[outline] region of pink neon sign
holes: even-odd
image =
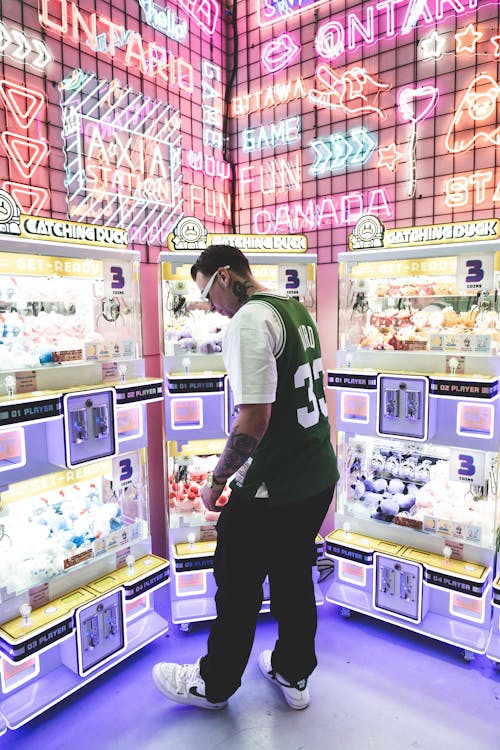
[[[476,50],[477,43],[482,39],[483,35],[482,33],[476,31],[473,25],[469,24],[464,31],[463,31],[454,35],[457,42],[456,49],[456,54],[459,54],[463,52],[474,54]]]
[[[49,31],[77,44],[81,42],[88,44],[91,49],[98,50],[113,58],[118,57],[125,66],[137,69],[147,77],[160,80],[187,93],[192,93],[194,89],[194,74],[192,66],[182,58],[178,58],[168,49],[154,42],[145,42],[138,32],[127,30],[122,26],[99,14],[81,11],[76,3],[65,0],[40,0],[39,20],[41,25]],[[99,46],[98,41],[104,40],[104,46]]]
[[[494,146],[500,146],[500,126],[497,125],[500,112],[500,84],[488,73],[481,72],[471,80],[454,116],[445,139],[445,146],[450,153],[459,153],[467,151],[473,147],[476,142],[484,141]]]
[[[335,70],[325,63],[320,63],[316,69],[316,78],[319,88],[314,88],[309,91],[309,98],[316,105],[334,109],[342,109],[348,114],[358,114],[372,112],[376,114],[383,120],[386,115],[378,104],[379,97],[382,92],[389,89],[390,85],[376,80],[363,69],[357,66],[345,71],[339,76]]]
[[[349,12],[343,17],[334,17],[319,26],[315,41],[316,49],[320,57],[327,60],[332,60],[344,53],[346,50],[353,51],[363,46],[381,42],[383,38],[390,39],[408,34],[421,25],[436,24],[443,20],[444,16],[453,14],[460,16],[476,9],[481,0],[469,0],[465,3],[461,0],[417,0],[380,0],[373,4],[363,3],[363,17],[354,11]],[[287,2],[287,5],[304,5],[299,2]],[[273,7],[280,5],[279,1],[272,2]]]
[[[262,64],[266,71],[270,73],[275,73],[287,67],[297,56],[301,52],[301,47],[291,34],[283,33],[278,37],[273,39],[264,46],[261,59]]]
[[[179,5],[195,22],[202,30],[211,35],[215,32],[219,14],[219,2],[216,0],[177,0]]]
[[[391,203],[384,188],[377,188],[367,191],[355,191],[342,195],[330,196],[317,200],[312,199],[304,202],[281,204],[273,208],[263,208],[253,212],[253,231],[258,234],[285,233],[300,233],[306,231],[312,231],[327,226],[343,226],[355,224],[362,215],[369,214],[378,215],[384,218],[390,218],[392,214]]]
[[[272,25],[281,21],[288,20],[292,17],[311,10],[324,4],[330,0],[256,0],[256,6],[259,25],[262,27]]]

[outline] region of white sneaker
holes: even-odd
[[[227,701],[215,703],[208,700],[205,694],[205,684],[200,674],[198,661],[194,664],[188,664],[182,665],[174,663],[168,663],[162,662],[155,665],[152,672],[153,680],[159,691],[168,698],[179,703],[192,705],[211,710],[219,710],[227,706]]]
[[[280,688],[289,706],[295,709],[303,709],[309,706],[310,702],[310,695],[307,686],[307,678],[302,679],[293,685],[273,670],[271,662],[272,654],[272,650],[263,650],[259,657],[259,666],[262,673],[267,679]]]

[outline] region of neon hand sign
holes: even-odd
[[[445,139],[446,148],[451,153],[460,153],[471,149],[476,141],[483,140],[495,146],[500,146],[500,126],[497,126],[500,101],[500,85],[487,73],[480,73],[470,83],[454,116]]]
[[[388,90],[390,85],[378,81],[367,73],[365,69],[356,66],[343,72],[340,76],[325,62],[316,67],[316,78],[322,88],[309,90],[309,98],[314,104],[333,109],[342,109],[348,114],[357,114],[373,112],[378,115],[381,119],[385,119],[386,115],[378,105],[378,99],[382,91]]]

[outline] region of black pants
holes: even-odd
[[[216,702],[226,700],[238,689],[252,648],[257,619],[263,600],[262,586],[265,576],[269,576],[272,614],[278,624],[278,639],[273,650],[272,667],[290,683],[308,677],[317,665],[315,642],[317,619],[312,570],[315,560],[315,539],[330,505],[334,488],[330,487],[319,494],[283,508],[273,508],[268,500],[245,501],[237,491],[233,491],[230,501],[221,514],[217,523],[217,545],[214,561],[214,574],[218,589],[215,597],[217,613],[208,640],[207,655],[201,659],[200,670],[209,700]]]

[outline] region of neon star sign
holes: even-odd
[[[403,153],[398,151],[395,142],[386,147],[380,147],[378,150],[378,155],[377,168],[386,168],[392,172],[396,172],[398,167],[398,163],[404,157]]]
[[[469,24],[464,31],[463,31],[454,35],[457,43],[456,48],[456,54],[459,54],[463,52],[474,54],[476,50],[477,43],[482,39],[483,35],[482,33],[476,31],[473,25]]]
[[[429,37],[421,40],[418,46],[419,54],[420,58],[426,60],[440,60],[445,54],[446,41],[445,37],[434,30]]]

